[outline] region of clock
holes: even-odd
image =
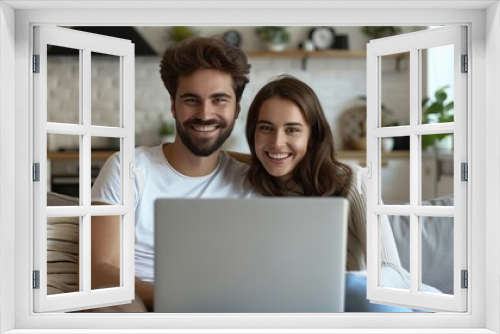
[[[316,27],[311,30],[309,36],[317,50],[324,50],[333,48],[335,41],[336,35],[335,30],[331,27]]]
[[[234,46],[239,47],[241,43],[241,35],[238,31],[234,30],[227,30],[223,35],[223,39],[229,44]]]

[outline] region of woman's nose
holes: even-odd
[[[285,134],[281,131],[276,131],[273,140],[274,138],[273,143],[274,145],[279,147],[280,146],[284,145],[285,141]]]

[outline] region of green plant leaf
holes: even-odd
[[[454,102],[452,101],[450,102],[449,103],[445,105],[444,110],[445,108],[445,111],[453,110],[454,108]]]
[[[447,96],[446,92],[442,89],[435,91],[435,96],[436,100],[442,103],[446,100]]]

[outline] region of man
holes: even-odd
[[[242,51],[216,38],[196,38],[170,47],[165,51],[160,64],[161,77],[170,95],[171,101],[171,111],[176,123],[176,136],[173,143],[147,148],[136,148],[135,165],[146,175],[143,194],[138,198],[138,185],[136,181],[136,242],[135,255],[136,277],[136,299],[131,305],[101,311],[138,311],[153,310],[154,255],[154,200],[160,197],[251,197],[255,193],[245,180],[246,166],[231,158],[219,149],[230,135],[239,113],[242,94],[247,83],[250,66],[245,55]],[[93,217],[92,222],[92,288],[119,286],[119,242],[119,217]],[[92,204],[120,204],[120,181],[119,156],[115,154],[106,162],[92,189]]]

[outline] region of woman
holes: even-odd
[[[366,212],[365,197],[358,193],[356,185],[356,172],[361,167],[342,163],[336,159],[333,136],[318,98],[312,89],[305,83],[291,76],[281,76],[267,84],[258,92],[250,106],[246,126],[246,135],[251,154],[250,167],[247,176],[250,183],[265,196],[345,196],[349,202],[347,263],[345,268],[349,271],[366,271]],[[382,223],[382,248],[383,284],[393,287],[407,286],[407,272],[402,268],[393,235],[388,220],[384,219]],[[412,310],[372,304],[366,302],[366,280],[364,275],[349,273],[346,282],[346,311],[405,312]],[[366,185],[362,184],[363,191]]]

